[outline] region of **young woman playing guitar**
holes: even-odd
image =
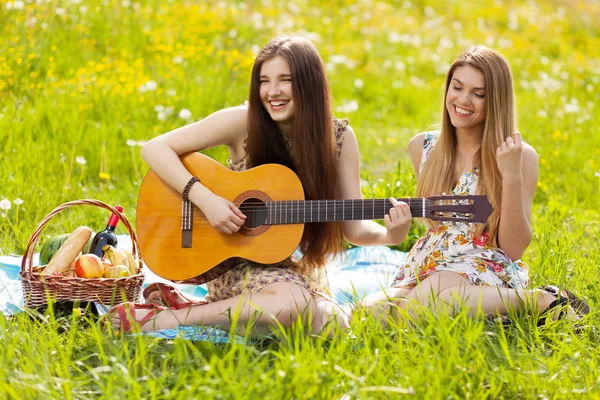
[[[179,159],[182,154],[226,144],[230,153],[229,168],[238,171],[268,163],[284,164],[296,172],[305,190],[306,199],[360,199],[359,155],[356,137],[346,120],[335,119],[332,115],[330,93],[323,63],[314,45],[306,39],[299,37],[281,37],[271,41],[258,53],[252,72],[248,105],[220,110],[202,120],[155,138],[143,148],[142,155],[154,172],[166,183],[181,194],[187,187],[189,200],[202,211],[215,230],[230,235],[239,230],[246,217],[233,203],[216,195],[193,177]],[[288,259],[276,266],[262,266],[244,260],[224,274],[209,282],[206,303],[191,303],[170,285],[154,285],[145,293],[148,302],[162,302],[167,308],[152,304],[139,305],[130,303],[117,306],[111,311],[113,327],[129,331],[133,319],[144,331],[172,328],[178,325],[216,325],[228,330],[231,315],[237,314],[241,323],[247,322],[257,313],[257,328],[267,328],[276,322],[287,327],[299,317],[310,318],[313,332],[320,332],[325,324],[335,318],[341,327],[347,327],[347,317],[330,296],[324,263],[327,257],[343,250],[344,238],[357,245],[395,245],[405,240],[412,216],[407,204],[390,199],[393,206],[385,217],[385,227],[368,220],[306,224],[300,247],[304,255],[300,263]]]

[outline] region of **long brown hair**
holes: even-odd
[[[313,43],[302,37],[292,36],[272,39],[259,53],[253,65],[249,97],[247,154],[249,166],[256,166],[268,163],[277,163],[287,166],[295,171],[303,185],[306,200],[334,199],[337,185],[336,170],[335,139],[329,85],[321,58]],[[288,63],[291,74],[294,109],[294,122],[290,138],[292,145],[289,150],[282,134],[262,104],[260,96],[260,75],[262,63],[277,56],[281,56]],[[329,254],[340,252],[343,247],[343,233],[341,223],[306,223],[301,245],[304,255],[303,262],[311,266],[322,265]]]
[[[442,125],[440,135],[431,153],[423,166],[417,188],[417,196],[424,197],[444,193],[451,193],[454,184],[453,180],[456,158],[456,130],[451,122],[445,101],[454,72],[459,66],[470,65],[484,74],[486,105],[486,116],[481,147],[474,161],[479,163],[480,171],[477,193],[486,195],[493,206],[494,210],[487,223],[476,228],[474,234],[478,237],[484,230],[488,231],[492,245],[498,246],[497,237],[500,218],[502,191],[502,178],[496,162],[496,150],[506,138],[514,134],[517,128],[512,72],[508,61],[498,52],[484,46],[474,46],[461,54],[451,66],[446,76],[442,117]]]

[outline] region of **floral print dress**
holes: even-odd
[[[424,237],[418,240],[409,252],[406,263],[398,272],[392,285],[396,287],[412,287],[432,273],[438,271],[451,271],[459,274],[470,281],[472,285],[523,288],[529,284],[528,265],[518,260],[513,262],[501,249],[493,247],[489,244],[489,237],[486,231],[479,237],[473,238],[471,224],[452,222],[443,222],[429,229]],[[479,169],[475,168],[462,175],[452,191],[452,195],[465,195],[476,194],[476,190],[479,176]],[[421,165],[421,170],[427,157],[431,152],[439,134],[435,132],[427,132],[425,137]]]
[[[317,295],[332,301],[325,265],[317,267],[308,267],[301,262],[294,262],[291,257],[275,265],[263,265],[245,260],[235,266],[224,274],[207,283],[208,293],[205,300],[211,302],[223,300],[243,294],[257,292],[271,284],[281,282],[289,282],[297,284],[306,289],[313,295]],[[349,123],[346,119],[334,119],[335,148],[336,158],[340,156],[344,135]],[[235,171],[241,171],[247,169],[247,160],[245,155],[242,159],[235,161],[228,159],[228,167]],[[291,148],[291,142],[284,134],[284,138]]]

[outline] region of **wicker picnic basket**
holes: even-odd
[[[20,275],[26,307],[34,308],[46,305],[50,297],[55,301],[90,301],[108,305],[117,304],[126,301],[139,302],[144,277],[142,271],[142,260],[136,235],[130,223],[125,216],[109,205],[98,200],[88,199],[66,202],[52,210],[41,222],[30,238],[22,259]],[[54,215],[67,208],[83,205],[93,206],[103,208],[117,215],[123,223],[131,236],[132,244],[132,254],[138,265],[137,275],[115,279],[100,278],[92,279],[69,276],[55,275],[43,276],[35,270],[33,263],[34,248],[44,227]]]

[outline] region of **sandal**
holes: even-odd
[[[120,326],[119,332],[124,333],[132,333],[136,328],[140,328],[162,311],[166,310],[167,308],[154,304],[138,304],[131,302],[119,304],[111,308],[106,314],[104,322],[106,324],[110,324],[109,320],[116,314],[119,316]],[[150,310],[142,319],[138,320],[136,318],[136,310]]]
[[[557,308],[561,308],[557,319],[561,319],[568,316],[564,306],[570,306],[573,310],[579,320],[590,313],[590,306],[584,301],[580,299],[574,294],[565,289],[560,290],[557,286],[549,285],[539,287],[537,288],[547,292],[555,296],[556,298],[540,315],[537,325],[539,327],[545,325],[549,315],[552,310]]]
[[[161,305],[175,310],[208,303],[206,301],[198,300],[193,300],[185,296],[183,293],[173,286],[163,283],[158,282],[148,285],[143,292],[143,297],[147,300],[149,295],[158,290],[160,294],[159,300]],[[184,302],[178,302],[179,297],[187,300]],[[146,303],[150,305],[155,303]]]

